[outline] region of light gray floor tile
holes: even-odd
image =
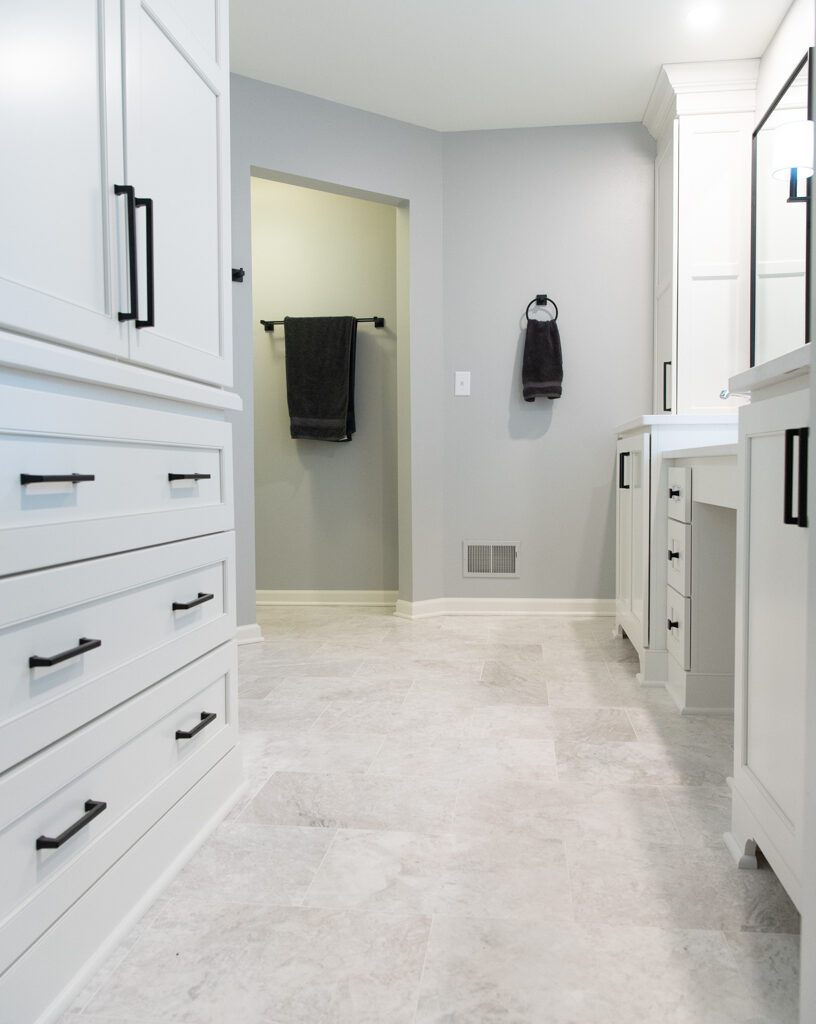
[[[305,697],[303,699],[271,701],[267,699],[259,700],[239,699],[239,729],[241,733],[262,732],[269,734],[286,735],[307,730],[317,721],[323,710],[318,699]]]
[[[514,737],[496,737],[481,739],[461,738],[440,736],[430,741],[426,735],[405,734],[386,736],[370,768],[371,773],[390,775],[428,775],[439,778],[472,778],[483,775],[497,776],[506,775],[517,780],[533,780],[543,782],[557,782],[554,741]]]
[[[616,708],[582,708],[502,705],[473,708],[470,723],[470,735],[476,738],[507,736],[590,742],[623,741],[635,740],[636,736],[625,710]]]
[[[399,697],[383,699],[341,701],[333,700],[324,702],[325,706],[320,716],[310,729],[314,733],[367,733],[383,735],[389,731],[402,706],[404,698]]]
[[[673,709],[664,710],[632,708],[627,712],[639,740],[649,743],[662,743],[668,746],[699,746],[709,748],[718,748],[733,749],[733,716],[725,717],[713,717],[697,715],[683,716]]]
[[[690,843],[706,843],[721,846],[724,833],[730,830],[732,799],[728,786],[690,786],[688,787],[667,787],[662,789],[662,793],[674,821],[684,841]]]
[[[782,935],[728,932],[726,937],[746,986],[758,1005],[769,1024],[799,1024],[799,1012],[800,941],[798,935]]]
[[[668,750],[664,745],[626,742],[604,743],[559,742],[556,746],[559,778],[563,781],[594,783],[670,786],[710,784],[723,785],[731,771],[732,760],[727,752],[699,747],[679,747]]]
[[[313,677],[307,676],[289,677],[273,681],[266,699],[272,702],[292,702],[298,700],[328,700],[361,701],[403,698],[411,688],[411,682],[405,679],[353,677],[351,675],[340,677]]]

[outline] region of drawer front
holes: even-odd
[[[8,574],[231,529],[233,524],[231,484],[230,425],[221,420],[123,406],[107,402],[0,386],[0,444],[4,453],[0,473],[0,574]]]
[[[235,636],[233,534],[226,533],[23,575],[0,579],[0,622],[9,624],[0,630],[0,648],[3,652],[3,685],[0,689],[0,772],[7,769]]]
[[[670,518],[681,522],[690,523],[692,508],[692,492],[691,469],[682,467],[671,467],[668,471],[667,506],[667,513]]]
[[[691,618],[691,599],[683,596],[668,585],[667,590],[667,622],[666,627],[667,649],[681,667],[686,671],[691,671]]]
[[[234,745],[235,644],[227,644],[9,773],[0,782],[0,859],[5,880],[0,890],[0,972],[23,951],[211,767]]]
[[[692,583],[691,569],[692,553],[692,527],[688,524],[682,523],[669,519],[667,525],[667,581],[672,588],[683,596],[689,597],[692,593],[691,587]]]

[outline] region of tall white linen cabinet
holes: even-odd
[[[0,1024],[44,1024],[56,1018],[93,967],[226,812],[242,788],[236,713],[235,601],[231,431],[224,412],[241,408],[232,381],[229,209],[228,2],[221,0],[29,0],[0,7],[0,637]]]

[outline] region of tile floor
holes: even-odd
[[[241,648],[241,724],[249,789],[222,825],[84,990],[64,1019],[67,1024],[649,1024],[793,1024],[797,1019],[798,915],[771,871],[738,872],[720,840],[729,820],[730,722],[714,719],[682,719],[663,691],[639,687],[631,646],[612,637],[610,619],[453,617],[410,623],[375,609],[262,609],[265,643]]]

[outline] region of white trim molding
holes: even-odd
[[[398,591],[360,590],[257,590],[256,595],[257,606],[295,606],[302,605],[325,606],[362,606],[393,607],[397,604]]]
[[[613,616],[615,612],[615,599],[566,599],[520,598],[499,599],[483,598],[440,598],[415,602],[396,600],[395,615],[402,618],[417,619],[445,615],[534,615],[563,616]]]
[[[239,646],[244,645],[263,642],[263,637],[261,627],[256,623],[237,626],[236,634],[236,641]]]

